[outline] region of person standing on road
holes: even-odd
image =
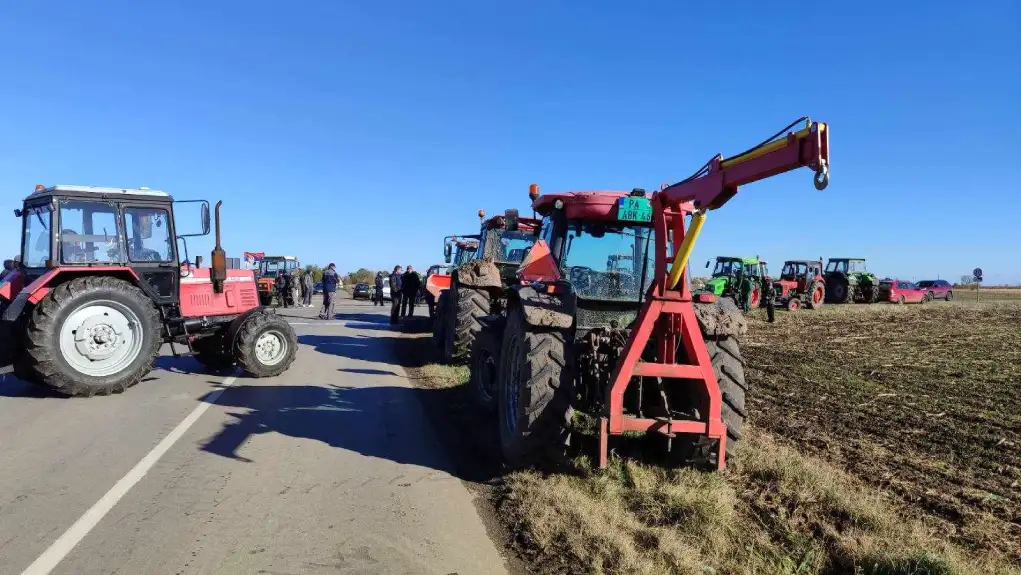
[[[302,280],[303,307],[309,308],[312,307],[311,301],[314,290],[314,281],[312,269],[307,269],[303,275]]]
[[[286,270],[281,270],[278,274],[274,281],[278,299],[278,306],[286,308],[288,307],[288,276]]]
[[[410,264],[402,277],[402,304],[401,315],[404,317],[412,317],[416,301],[421,285],[421,278]]]
[[[374,282],[374,293],[373,298],[374,306],[384,306],[383,293],[383,289],[386,278],[384,273],[380,270],[376,274]]]
[[[402,296],[402,284],[401,265],[394,266],[392,274],[388,278],[391,295],[391,313],[390,324],[393,325],[397,324],[400,316]]]
[[[320,319],[331,320],[335,318],[334,307],[335,294],[339,283],[339,278],[334,263],[330,263],[327,268],[323,273],[322,283],[323,289],[323,306],[319,316]]]
[[[741,306],[744,313],[750,313],[750,302],[753,289],[753,283],[750,277],[743,275],[740,281],[740,290]]]

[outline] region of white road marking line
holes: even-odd
[[[212,393],[181,422],[155,447],[124,476],[96,503],[90,508],[41,555],[23,571],[21,575],[45,575],[50,573],[103,518],[152,468],[163,455],[180,439],[211,405],[215,403],[226,389],[235,383],[237,377],[229,376],[222,383],[222,388]]]

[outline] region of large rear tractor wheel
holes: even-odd
[[[562,330],[532,327],[527,324],[520,309],[511,309],[504,333],[498,382],[498,424],[502,454],[506,463],[512,467],[522,467],[562,458],[568,442],[574,392],[568,338]]]
[[[485,291],[467,287],[458,287],[456,301],[456,324],[453,330],[453,360],[467,360],[470,354],[472,343],[476,335],[483,328],[479,318],[490,314],[490,301],[489,294]]]
[[[501,339],[503,322],[492,323],[486,323],[481,331],[477,333],[473,342],[470,360],[470,383],[472,395],[477,406],[486,413],[491,413],[496,410],[501,346]]]
[[[723,399],[721,413],[721,417],[727,426],[728,450],[738,441],[742,438],[742,427],[747,414],[745,398],[748,387],[745,377],[744,370],[745,363],[741,355],[738,343],[735,338],[723,336],[717,339],[707,339],[705,343],[707,348]]]
[[[150,372],[161,344],[159,314],[152,302],[140,289],[128,282],[105,276],[87,276],[71,280],[54,288],[35,308],[25,331],[24,347],[16,359],[16,373],[65,395],[78,396],[106,395],[121,392],[137,383]]]
[[[225,336],[223,332],[219,332],[196,340],[192,342],[193,356],[199,363],[213,371],[223,371],[232,368],[235,363],[233,352],[225,346]]]
[[[819,282],[814,285],[811,289],[806,306],[809,309],[817,309],[822,307],[825,302],[825,288],[823,283]]]
[[[244,321],[238,332],[234,350],[234,356],[237,363],[246,374],[256,378],[277,376],[287,370],[295,358],[297,347],[297,337],[292,327],[281,317],[270,311],[258,311],[248,316],[235,321]]]
[[[432,323],[432,340],[433,346],[437,349],[441,349],[444,341],[444,331],[445,303],[448,290],[441,293],[437,300]]]
[[[853,303],[853,299],[854,291],[851,287],[847,279],[838,277],[830,281],[826,291],[831,296],[830,303]]]

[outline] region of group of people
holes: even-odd
[[[377,273],[375,280],[374,305],[383,305],[383,287],[388,285],[391,295],[391,313],[390,324],[398,324],[400,317],[413,317],[415,304],[422,287],[422,281],[420,275],[408,264],[406,271],[402,271],[402,266],[396,265],[388,278],[382,271]]]
[[[278,305],[285,308],[292,306],[310,308],[315,284],[312,268],[304,270],[295,270],[295,272],[282,271],[277,275],[274,285],[277,293]],[[334,319],[335,294],[341,282],[334,263],[330,263],[323,272],[322,279],[323,305],[319,315],[319,319]],[[300,303],[294,300],[295,287],[300,289],[301,298]]]

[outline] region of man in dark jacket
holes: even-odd
[[[399,319],[401,307],[402,295],[402,267],[398,265],[394,267],[393,273],[388,278],[391,295],[391,317],[390,321],[391,325],[397,324]]]
[[[383,271],[378,271],[375,277],[374,284],[374,291],[373,298],[374,306],[384,306],[383,293],[383,288],[387,279]]]
[[[417,272],[414,271],[410,264],[402,277],[402,305],[401,314],[404,318],[413,316],[414,307],[421,285],[421,279]]]
[[[274,281],[278,299],[278,305],[285,308],[289,307],[289,289],[290,283],[288,274],[285,270],[281,270],[278,274]]]
[[[323,287],[323,307],[319,315],[320,319],[331,320],[335,318],[334,305],[335,294],[339,283],[339,278],[334,263],[330,263],[326,270],[323,273],[322,283]]]

